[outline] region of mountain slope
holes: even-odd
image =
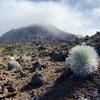
[[[0,42],[3,43],[8,43],[6,42],[11,43],[23,43],[35,41],[47,42],[60,41],[73,41],[76,37],[75,35],[68,33],[62,31],[52,26],[46,25],[48,26],[43,25],[45,26],[41,25],[34,25],[32,26],[24,27],[17,29],[16,29],[9,31],[2,36],[0,38]]]

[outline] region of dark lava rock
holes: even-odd
[[[2,79],[4,78],[0,77],[0,81],[4,80]]]
[[[31,73],[33,73],[35,71],[37,71],[35,70],[40,68],[40,62],[38,61],[34,61],[33,63],[32,61],[31,67],[29,71]]]
[[[41,65],[40,69],[44,69],[48,67],[47,66],[46,64],[41,64]]]
[[[18,72],[19,75],[16,77],[19,78],[26,77],[27,75],[27,73],[20,69],[18,70],[19,74]]]
[[[39,97],[34,95],[35,96],[31,96],[30,100],[39,100]]]
[[[31,82],[30,82],[22,87],[21,89],[21,93],[23,91],[29,91],[33,89],[39,88],[40,87],[44,84],[45,80],[41,74],[36,74],[32,77]]]
[[[35,69],[40,66],[40,62],[38,61],[34,61],[32,64],[33,69]]]
[[[39,69],[39,70],[43,69],[47,67],[47,65],[43,64],[42,64],[38,61],[34,61],[34,63],[33,61],[31,65],[32,67],[30,69],[30,73],[34,72],[35,71],[37,70],[35,69]]]
[[[35,74],[32,78],[31,82],[31,86],[34,87],[39,87],[43,85],[45,81],[42,75],[40,74]]]
[[[55,50],[56,51],[52,51],[51,55],[50,55],[53,60],[56,61],[65,61],[66,57],[67,57],[67,53]]]
[[[100,56],[100,42],[96,44],[95,47],[96,50],[99,56]]]
[[[12,86],[8,86],[10,87],[7,87],[8,92],[15,92],[16,91]]]
[[[13,85],[14,81],[12,81],[8,80],[6,84],[8,92],[15,92],[15,88],[14,90]]]

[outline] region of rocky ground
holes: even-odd
[[[92,77],[88,77],[88,78],[83,80],[74,78],[71,73],[68,69],[68,64],[66,64],[65,59],[68,55],[68,51],[77,44],[73,43],[65,44],[64,43],[60,44],[61,43],[45,44],[38,43],[35,43],[31,44],[4,44],[6,45],[1,44],[0,47],[0,100],[100,100],[100,97],[99,99],[95,99],[95,97],[99,97],[100,76],[100,67],[98,72]]]

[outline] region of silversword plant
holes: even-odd
[[[79,46],[75,46],[74,49],[73,47],[69,53],[69,57],[65,60],[69,63],[70,66],[69,67],[71,71],[72,71],[75,76],[84,77],[85,77],[94,73],[98,70],[98,56],[94,48],[90,46],[84,45],[77,45]]]

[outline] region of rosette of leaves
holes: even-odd
[[[84,45],[79,45],[77,46],[76,46],[69,51],[69,56],[66,60],[68,64],[69,62],[69,67],[71,71],[72,71],[75,76],[82,77],[88,77],[86,76],[91,75],[95,73],[98,69],[98,56],[94,48],[90,46]]]

